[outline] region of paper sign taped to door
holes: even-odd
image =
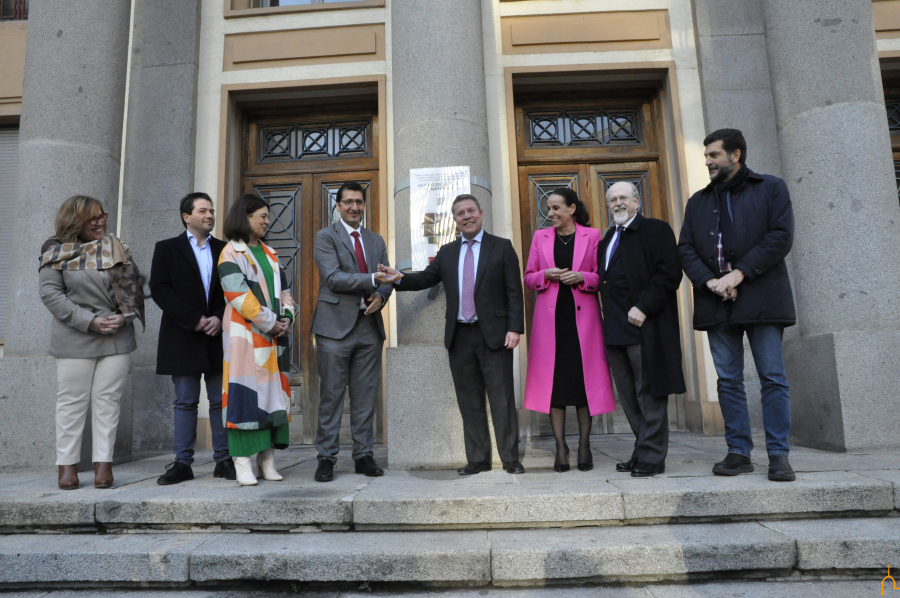
[[[419,271],[424,270],[437,253],[441,246],[456,239],[459,234],[451,211],[452,203],[456,196],[470,193],[470,166],[410,169],[410,219],[412,262],[412,270]]]

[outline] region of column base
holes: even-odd
[[[57,392],[56,363],[52,356],[30,356],[26,357],[8,356],[0,359],[0,421],[5,422],[0,428],[0,473],[24,472],[56,474],[56,440],[55,417]],[[132,457],[132,410],[133,382],[130,378],[123,394],[121,411],[114,452],[114,464],[130,461]],[[82,441],[82,458],[78,470],[92,470],[90,410],[88,410]]]
[[[900,412],[897,408],[898,388],[898,372],[900,368],[900,331],[851,331],[796,338],[784,343],[785,364],[791,389],[792,415],[792,441],[799,445],[841,452],[900,448]]]
[[[462,423],[449,366],[447,350],[439,345],[419,345],[387,348],[387,434],[388,462],[390,469],[450,469],[464,466],[466,462]],[[488,410],[494,467],[501,466]]]

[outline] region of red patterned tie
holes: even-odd
[[[463,317],[467,321],[471,321],[476,315],[474,296],[475,270],[475,263],[473,247],[475,239],[463,241],[467,244],[466,254],[464,260],[461,311]]]
[[[358,231],[355,231],[350,235],[354,238],[355,248],[360,273],[367,274],[368,272],[366,261],[362,246],[360,239],[360,235]],[[363,297],[367,302],[371,295],[368,293],[364,293]]]

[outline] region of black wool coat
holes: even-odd
[[[504,346],[507,332],[524,333],[524,298],[518,257],[510,241],[484,232],[476,270],[474,296],[478,323],[487,345],[492,349],[499,349]],[[433,261],[421,272],[405,274],[395,288],[399,291],[414,291],[433,287],[442,282],[446,293],[445,347],[449,349],[453,340],[459,308],[459,265],[461,241],[458,239],[441,247]]]
[[[794,227],[792,205],[787,187],[783,179],[750,171],[744,184],[732,192],[731,200],[735,232],[735,262],[732,266],[742,271],[745,278],[737,287],[737,297],[732,306],[730,319],[721,298],[706,287],[707,280],[720,277],[718,269],[717,234],[719,217],[717,199],[712,184],[694,194],[688,201],[679,241],[679,251],[684,271],[693,284],[694,309],[693,324],[695,330],[706,330],[725,322],[741,325],[767,324],[790,326],[796,324],[796,313],[785,259],[792,246]]]
[[[682,367],[681,343],[676,292],[681,284],[682,274],[674,232],[667,222],[642,216],[638,214],[622,235],[612,259],[624,260],[630,304],[637,307],[647,316],[640,329],[643,352],[643,371],[649,373],[649,391],[654,398],[687,392]],[[601,267],[600,295],[604,305],[608,304],[609,293],[613,290],[604,282],[606,252],[616,227],[610,226],[598,248],[598,263]]]
[[[149,286],[152,298],[163,311],[159,333],[156,374],[163,375],[219,374],[223,369],[223,347],[221,333],[213,337],[194,329],[202,317],[217,316],[221,321],[225,308],[225,300],[216,266],[225,242],[212,237],[208,239],[212,252],[213,264],[208,305],[198,264],[185,232],[177,237],[161,241],[156,244],[152,262]]]

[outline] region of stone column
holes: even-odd
[[[18,197],[14,219],[15,241],[12,246],[12,282],[9,294],[9,320],[4,359],[0,360],[0,420],[8,423],[0,428],[0,470],[54,468],[56,376],[54,360],[48,356],[51,317],[38,298],[37,259],[42,242],[53,234],[55,215],[63,200],[74,194],[86,194],[102,200],[110,216],[110,230],[115,231],[131,1],[125,0],[95,0],[75,3],[65,0],[44,0],[32,3],[29,16],[20,135]],[[122,422],[116,448],[116,460],[130,459],[131,445],[130,422]],[[130,412],[130,405],[123,405],[123,414]]]
[[[135,8],[126,138],[124,153],[125,163],[122,211],[122,237],[129,246],[144,275],[149,278],[152,255],[157,241],[181,234],[185,230],[180,223],[179,200],[193,190],[196,101],[200,8],[200,0],[152,0],[137,3]],[[158,334],[161,312],[154,302],[147,301],[147,330],[139,336],[138,349],[133,355],[134,402],[141,407],[134,411],[134,450],[171,450],[173,434],[172,406],[174,387],[169,376],[157,376],[155,372]],[[220,220],[225,216],[222,203],[213,196]],[[198,189],[214,196],[216,190]]]
[[[897,409],[897,373],[900,367],[900,214],[873,24],[871,0],[821,0],[811,3],[764,0],[766,42],[783,174],[792,196],[795,218],[795,238],[791,257],[801,334],[785,343],[785,355],[792,392],[793,438],[800,444],[841,451],[900,446],[900,413]]]
[[[397,183],[408,180],[411,168],[451,166],[469,166],[474,177],[490,181],[481,0],[391,0],[393,129],[394,133],[394,178]],[[442,468],[465,464],[461,421],[444,346],[445,301],[442,287],[429,292],[396,293],[398,346],[387,350],[388,449],[391,468]],[[395,194],[396,259],[400,263],[411,258],[408,187]],[[491,200],[489,191],[473,184],[472,189],[484,210],[484,229],[491,231]]]

